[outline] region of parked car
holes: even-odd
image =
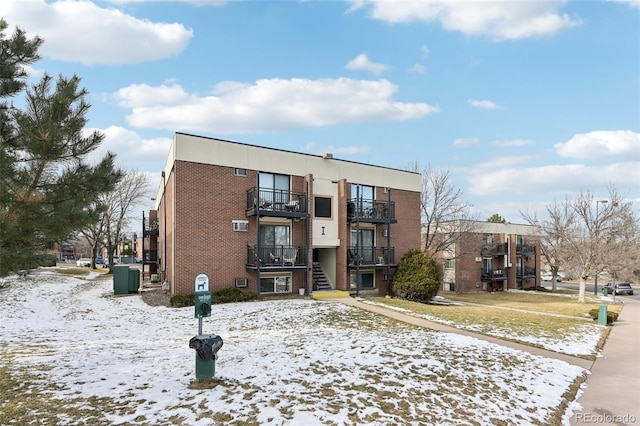
[[[91,259],[89,258],[81,258],[76,261],[76,265],[79,267],[89,267],[91,264]]]
[[[603,293],[606,291],[607,294],[622,295],[634,295],[633,289],[630,284],[631,283],[625,282],[610,282],[605,286],[603,288]]]

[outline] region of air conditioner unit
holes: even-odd
[[[246,288],[248,284],[248,279],[246,278],[235,278],[234,283],[235,287],[238,288]]]
[[[232,221],[233,225],[233,231],[244,231],[244,232],[248,231],[249,226],[249,222],[245,220],[234,220]]]

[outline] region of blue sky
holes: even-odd
[[[97,157],[107,150],[117,153],[120,166],[148,173],[155,191],[175,131],[313,154],[333,153],[336,158],[402,169],[411,163],[447,170],[482,220],[497,212],[511,222],[521,222],[519,210],[540,211],[555,199],[575,198],[581,190],[589,190],[598,198],[606,197],[609,184],[640,207],[640,0],[600,1],[491,1],[487,0],[359,1],[147,1],[143,0],[85,1],[2,0],[0,14],[9,24],[45,38],[41,60],[31,68],[33,82],[45,73],[80,76],[92,103],[89,128],[102,130],[107,137]]]

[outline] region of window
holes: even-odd
[[[275,225],[261,225],[259,231],[259,243],[261,251],[261,255],[260,258],[264,260],[269,259],[274,260],[281,259],[288,254],[290,254],[290,244],[291,238],[289,226]]]
[[[361,272],[360,275],[361,282],[360,287],[362,289],[370,289],[374,288],[374,277],[373,273]],[[354,271],[350,276],[350,285],[351,289],[357,289],[357,275]]]
[[[492,263],[492,259],[488,258],[484,258],[486,259],[483,259],[483,265],[482,269],[483,273],[487,274],[491,274],[492,268],[493,270]]]
[[[273,277],[261,277],[260,282],[260,289],[261,293],[282,293],[291,292],[291,278],[288,276],[275,276]]]
[[[235,168],[234,171],[234,175],[237,176],[247,176],[247,170],[243,168]]]
[[[358,255],[361,260],[367,263],[371,263],[373,261],[374,251],[374,230],[370,229],[351,229],[351,251],[354,256]]]
[[[259,179],[260,199],[272,203],[278,203],[282,204],[290,201],[290,176],[277,174],[265,173],[259,173]]]
[[[455,268],[455,259],[445,259],[445,268]]]
[[[244,232],[248,231],[249,224],[248,220],[234,220],[232,221],[233,227],[233,231],[244,231]]]
[[[326,218],[332,218],[332,213],[331,198],[325,197],[320,197],[316,196],[314,199],[314,213],[315,217]]]
[[[371,186],[366,186],[358,184],[351,184],[351,199],[355,200],[355,207],[359,213],[359,217],[371,217],[373,213],[374,203],[374,188]]]

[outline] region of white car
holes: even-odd
[[[76,265],[79,267],[89,267],[91,264],[91,259],[89,258],[81,258],[76,261]]]

